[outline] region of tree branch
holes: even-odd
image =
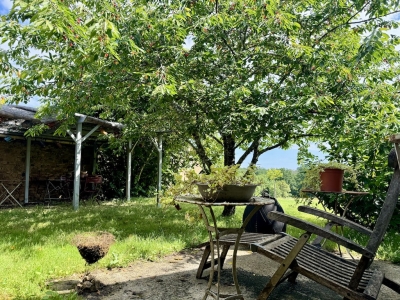
[[[252,142],[252,143],[242,155],[236,163],[237,164],[241,165],[250,153],[252,152],[258,147],[259,143],[259,139],[256,140]]]
[[[223,37],[221,37],[224,43],[228,48],[234,57],[236,58],[236,54],[235,52],[228,43],[226,39]],[[226,33],[225,30],[224,33]]]
[[[364,9],[369,3],[366,3],[363,7],[351,16],[346,22],[333,27],[320,37],[318,40],[321,40],[327,36],[332,32],[342,27],[347,24],[348,25],[350,24],[350,20],[351,20],[357,15],[363,11]],[[315,46],[316,46],[316,44],[312,45]]]
[[[296,140],[300,138],[307,137],[316,137],[316,135],[314,134],[301,134],[296,136],[295,136],[291,138],[290,137],[289,135],[286,135],[284,139],[278,143],[272,146],[265,148],[261,150],[259,150],[259,156],[266,152],[277,148],[281,146],[287,142],[287,141],[292,140]]]
[[[395,14],[400,12],[400,10],[396,10],[398,11],[391,12],[387,14],[380,16],[376,16],[378,17],[371,18],[364,20],[352,22],[348,22],[348,24],[357,24],[364,23],[374,20],[386,17],[390,15]]]
[[[258,146],[256,147],[255,148],[253,152],[253,156],[250,163],[250,167],[252,165],[256,165],[256,164],[258,161],[258,159],[260,155],[258,148]]]
[[[245,142],[245,139],[244,139],[238,143],[237,144],[235,147],[235,149],[236,149]]]
[[[204,147],[202,144],[201,139],[198,133],[196,132],[197,133],[192,133],[193,139],[194,139],[195,145],[192,144],[192,146],[195,150],[199,157],[203,166],[203,169],[208,173],[210,172],[212,163],[208,156],[207,155]]]
[[[216,142],[222,146],[223,146],[223,144],[218,138],[213,135],[210,135],[210,137],[216,141]]]

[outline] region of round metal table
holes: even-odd
[[[174,201],[197,205],[200,211],[208,233],[211,253],[211,265],[209,281],[203,300],[207,299],[208,295],[217,300],[221,298],[220,297],[228,300],[235,299],[244,299],[239,287],[237,276],[236,264],[237,252],[241,236],[242,235],[247,224],[257,211],[261,209],[263,205],[273,204],[276,200],[263,197],[252,197],[248,202],[209,202],[205,201],[199,196],[194,196],[190,195],[188,196],[177,196]],[[236,295],[220,295],[220,276],[221,272],[220,261],[220,249],[219,240],[221,236],[227,235],[228,234],[237,234],[232,260],[232,273],[236,291]],[[240,228],[218,228],[216,218],[212,207],[225,206],[246,206],[248,205],[253,205],[254,209],[250,213],[243,222]],[[218,269],[217,284],[217,288],[216,292],[211,290],[213,278],[214,278],[215,258],[214,242],[216,244],[217,252]],[[210,218],[206,213],[206,207],[210,213]]]

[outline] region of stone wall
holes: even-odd
[[[32,140],[31,147],[31,156],[30,160],[31,164],[30,175],[30,193],[29,202],[43,201],[45,193],[47,179],[58,179],[63,175],[72,176],[74,168],[75,145],[51,143],[45,143]],[[24,198],[25,182],[26,144],[26,140],[14,140],[7,142],[2,138],[0,138],[0,181],[9,189],[13,189],[16,182],[23,182],[15,192],[14,197],[23,204]],[[82,151],[82,170],[91,172],[93,161],[93,147],[84,147]],[[0,202],[4,198],[0,197]],[[0,195],[3,190],[1,188]]]

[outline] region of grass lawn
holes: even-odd
[[[133,261],[141,259],[156,260],[163,256],[201,243],[207,240],[207,235],[197,207],[187,204],[181,204],[182,210],[177,210],[172,206],[156,207],[155,199],[136,198],[129,202],[111,202],[100,205],[94,204],[81,205],[76,213],[70,204],[51,207],[42,206],[25,208],[0,209],[0,225],[2,232],[0,239],[0,299],[78,299],[73,295],[66,298],[47,292],[46,281],[98,268],[126,266]],[[88,267],[85,263],[72,241],[75,235],[93,231],[106,231],[112,233],[116,238],[107,255],[97,263]],[[378,255],[382,258],[399,261],[399,235],[394,233],[387,236],[383,249]],[[322,220],[298,212],[295,200],[289,198],[279,200],[286,213],[323,224]],[[222,208],[215,209],[219,225],[227,227],[240,224],[244,207],[237,207],[237,213],[231,218],[221,217]],[[300,232],[289,226],[288,233],[299,237]],[[335,244],[326,246],[333,250]]]

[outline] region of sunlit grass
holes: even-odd
[[[285,198],[283,199],[279,199],[279,202],[283,208],[286,214],[296,217],[314,224],[321,226],[325,226],[326,220],[316,217],[312,215],[297,211],[298,206],[303,204],[296,203],[298,202],[293,198]],[[300,237],[305,231],[292,226],[287,226],[287,233],[295,237]],[[329,251],[337,251],[337,245],[330,241],[326,241],[323,245],[324,248]],[[312,202],[313,207],[315,207],[319,209],[323,209],[322,204],[317,204],[316,200]],[[311,237],[312,241],[316,236],[315,235]]]
[[[95,268],[109,268],[126,266],[134,261],[142,259],[155,261],[161,257],[207,241],[207,234],[197,206],[187,204],[181,204],[182,209],[178,211],[172,206],[156,207],[155,199],[138,198],[128,202],[116,202],[88,205],[83,205],[75,213],[70,204],[48,208],[43,206],[20,209],[0,209],[0,226],[2,230],[0,237],[0,299],[65,299],[60,296],[49,293],[46,282],[53,279],[66,277],[75,273],[79,274]],[[95,231],[106,231],[112,233],[116,239],[106,256],[94,265],[87,266],[72,242],[73,238],[78,234]],[[392,233],[385,240],[385,244],[377,255],[382,258],[398,261],[399,234]],[[286,213],[322,225],[325,221],[297,211],[298,205],[294,199],[288,198],[279,200]],[[221,216],[222,206],[214,209],[219,226],[224,227],[240,226],[244,207],[237,207],[235,216],[227,218]],[[297,237],[301,235],[302,231],[289,226],[288,233]],[[333,243],[325,246],[331,250],[337,246]],[[67,299],[77,299],[77,296],[69,295]]]
[[[136,260],[142,259],[149,260],[156,260],[168,254],[197,245],[207,240],[207,234],[197,206],[182,205],[182,210],[178,211],[172,206],[156,207],[155,199],[135,199],[128,203],[120,202],[107,203],[100,205],[82,205],[76,213],[70,205],[58,206],[49,208],[41,206],[21,209],[6,209],[0,210],[0,224],[3,233],[0,238],[0,299],[40,299],[46,297],[46,282],[53,279],[64,277],[96,268],[113,267],[123,267]],[[112,233],[116,238],[116,242],[111,246],[107,255],[97,263],[91,266],[86,266],[77,249],[72,242],[73,238],[78,234],[94,231],[106,231]],[[231,218],[221,217],[222,208],[216,208],[216,213],[220,226],[228,227],[240,224],[243,210]]]
[[[400,234],[394,230],[389,230],[386,234],[376,254],[376,259],[385,260],[395,263],[400,263]],[[287,214],[298,217],[302,219],[321,226],[325,226],[326,220],[321,218],[317,218],[309,214],[298,212],[297,209],[298,205],[295,200],[289,198],[281,199],[279,201]],[[348,228],[344,228],[344,232],[343,235],[353,241],[364,247],[367,243],[369,237]],[[322,246],[329,251],[333,251],[338,252],[338,246],[335,242],[327,241]],[[298,237],[304,232],[301,230],[288,225],[288,234]],[[317,204],[317,200],[314,200],[311,205],[322,210],[323,208],[321,204]],[[333,228],[336,232],[341,233],[341,228],[337,229]],[[341,248],[342,253],[346,251],[343,246]],[[352,252],[352,255],[359,256],[357,253]],[[315,236],[311,238],[312,240]]]

